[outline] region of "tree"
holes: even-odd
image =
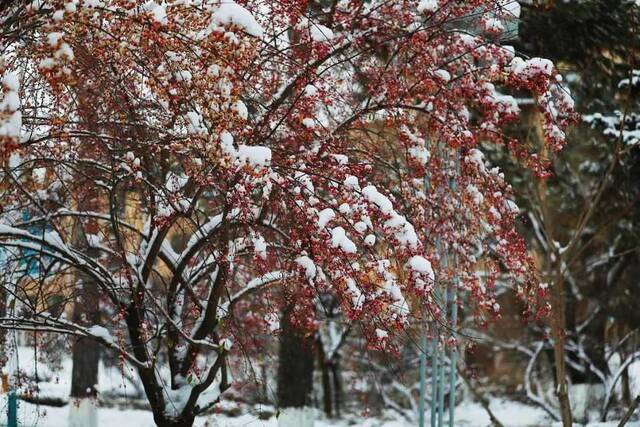
[[[4,153],[10,157],[3,169],[2,215],[0,245],[18,258],[28,250],[49,261],[40,283],[58,274],[77,273],[96,285],[108,322],[96,325],[92,319],[68,319],[35,305],[14,280],[22,310],[0,320],[0,327],[66,334],[92,339],[116,353],[138,372],[158,426],[191,425],[197,415],[213,406],[230,384],[227,360],[233,337],[244,334],[242,302],[250,298],[263,318],[282,308],[269,303],[269,293],[285,288],[290,326],[306,330],[316,329],[316,296],[333,294],[347,319],[359,322],[372,347],[394,352],[394,336],[410,326],[413,318],[431,324],[433,336],[451,343],[456,336],[440,324],[443,305],[434,290],[458,285],[451,277],[457,274],[469,308],[481,319],[498,314],[493,288],[494,276],[505,270],[531,314],[544,314],[546,308],[532,262],[514,228],[515,210],[508,185],[498,170],[488,168],[477,146],[480,141],[507,146],[523,164],[543,176],[547,159],[520,146],[501,130],[518,116],[514,98],[496,90],[527,90],[540,104],[549,154],[563,147],[563,129],[571,118],[571,101],[556,81],[552,63],[539,58],[524,61],[500,43],[501,20],[519,12],[512,5],[488,1],[465,4],[437,2],[260,3],[127,2],[86,0],[81,4],[51,2],[9,6],[21,9],[33,29],[17,39],[5,38],[3,115],[0,129]],[[436,243],[458,257],[455,273],[438,258]],[[44,191],[28,186],[28,176],[43,175]],[[479,265],[491,265],[490,279],[479,279],[474,273]],[[465,191],[455,192],[446,184],[454,178]],[[79,229],[86,238],[82,243],[72,237]],[[383,142],[385,135],[395,138],[390,146]],[[86,198],[100,200],[87,209]],[[41,232],[28,231],[35,223]]]
[[[535,181],[530,174],[515,173],[513,182],[517,194],[523,195],[521,203],[526,216],[524,229],[538,261],[542,280],[551,290],[552,315],[546,327],[535,325],[529,328],[535,338],[533,342],[498,344],[503,348],[519,349],[529,360],[524,380],[528,396],[565,425],[571,425],[574,417],[583,422],[592,399],[600,405],[600,417],[604,420],[616,385],[624,369],[610,373],[611,358],[619,352],[623,369],[638,355],[627,344],[637,322],[627,306],[635,301],[631,269],[638,254],[638,237],[634,225],[638,219],[637,162],[637,129],[638,91],[632,87],[640,44],[637,5],[627,1],[608,1],[580,2],[568,1],[545,8],[528,7],[521,22],[518,49],[534,57],[542,52],[558,63],[576,102],[576,110],[582,115],[580,122],[567,136],[568,148],[552,162],[553,177],[545,181]],[[544,351],[551,351],[555,378],[548,387],[558,392],[559,412],[554,401],[550,406],[541,392],[536,394],[530,378],[543,360]],[[531,146],[543,146],[540,118],[536,110],[528,112],[521,139]],[[515,172],[497,150],[488,156],[510,172]],[[581,411],[571,409],[570,397],[582,407]],[[613,333],[610,319],[614,319],[620,330]],[[581,389],[586,396],[579,398]]]

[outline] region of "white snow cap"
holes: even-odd
[[[151,15],[155,21],[161,24],[166,25],[168,23],[166,9],[164,4],[159,4],[154,1],[150,1],[147,5],[149,11],[150,11]]]
[[[325,42],[330,40],[334,38],[334,34],[332,30],[325,26],[317,23],[312,23],[310,26],[310,34],[312,39],[317,42]]]
[[[3,84],[8,90],[17,92],[19,89],[19,78],[16,72],[7,72],[3,77],[2,82]]]
[[[370,234],[365,237],[365,244],[369,246],[373,246],[375,243],[376,239],[375,235],[371,234]]]
[[[484,202],[484,197],[481,192],[480,192],[476,186],[471,183],[467,185],[466,190],[469,194],[476,205],[480,205]]]
[[[318,217],[317,225],[319,229],[324,229],[328,222],[329,222],[335,218],[335,213],[332,208],[327,208],[317,213]]]
[[[376,337],[377,335],[378,339],[384,339],[388,337],[388,332],[384,330],[378,328],[375,332],[376,332]]]
[[[256,255],[262,259],[266,259],[267,257],[267,245],[265,240],[262,235],[256,235],[252,237],[252,242],[254,247],[254,251]]]
[[[98,325],[93,325],[87,329],[87,332],[93,336],[96,337],[100,338],[108,342],[114,342],[113,338],[109,332],[105,327]]]
[[[233,136],[229,132],[225,130],[220,133],[220,138],[221,146],[223,150],[224,153],[229,155],[232,156],[235,154],[235,149],[233,145],[234,144],[234,140]]]
[[[213,20],[220,25],[230,25],[232,24],[240,27],[250,35],[260,38],[263,34],[263,29],[248,10],[231,0],[222,0],[222,1],[218,10],[214,12]]]
[[[346,235],[344,228],[340,227],[336,227],[331,231],[332,239],[332,246],[340,249],[346,253],[355,253],[357,250],[356,246]]]
[[[305,275],[307,279],[312,279],[316,276],[317,270],[315,263],[309,257],[305,255],[306,256],[301,256],[295,259],[295,262],[305,270]]]
[[[271,163],[272,155],[270,148],[262,146],[257,146],[239,145],[237,151],[233,145],[234,143],[234,137],[227,131],[222,131],[220,135],[220,141],[223,152],[228,155],[233,159],[234,158],[242,163],[247,163],[256,167],[269,167]]]
[[[345,187],[350,188],[355,190],[359,190],[360,188],[358,181],[358,178],[352,175],[347,175],[344,181],[344,183]]]
[[[248,110],[246,106],[243,101],[239,100],[234,104],[233,108],[243,120],[247,120],[248,116]]]
[[[451,80],[451,76],[449,72],[447,70],[441,69],[437,69],[439,70],[434,71],[434,74],[441,80],[446,83],[450,81]]]
[[[246,162],[254,166],[268,167],[271,162],[271,151],[268,147],[260,146],[254,146],[240,145],[238,149],[238,159],[242,162]]]
[[[47,39],[50,46],[56,46],[61,38],[65,35],[64,34],[60,32],[52,32],[47,35]]]
[[[423,13],[427,12],[432,13],[438,10],[439,6],[437,0],[420,0],[417,9],[419,13]]]
[[[329,28],[319,23],[312,21],[305,17],[302,17],[296,26],[297,29],[303,30],[308,29],[310,37],[313,41],[318,42],[327,42],[335,37],[333,31]]]
[[[22,124],[22,116],[20,110],[20,101],[18,93],[20,84],[18,75],[14,72],[8,72],[3,76],[2,83],[6,90],[4,96],[0,104],[0,110],[6,111],[9,113],[7,118],[1,121],[0,122],[0,136],[5,136],[11,138],[19,138]]]
[[[485,173],[486,169],[484,162],[484,154],[478,149],[471,149],[468,154],[465,158],[465,163],[474,163],[480,172]]]
[[[394,210],[393,205],[389,198],[379,192],[375,186],[370,185],[362,189],[363,196],[371,203],[377,206],[382,213],[389,216],[389,219],[385,221],[384,226],[388,231],[392,231],[394,236],[403,247],[409,247],[414,248],[418,246],[418,238],[414,228],[406,219],[404,216],[400,215]]]
[[[307,118],[309,117],[302,119],[302,124],[307,128],[311,129],[315,127],[315,121],[311,118]]]
[[[312,85],[307,85],[305,88],[305,94],[308,96],[314,96],[318,91],[316,87]]]
[[[414,271],[418,273],[427,277],[431,281],[435,280],[435,276],[430,262],[422,256],[417,255],[412,257],[408,260],[407,265]]]
[[[386,196],[378,192],[375,186],[370,185],[362,189],[362,193],[366,198],[368,200],[379,208],[382,213],[386,214],[390,214],[394,212],[392,203]]]
[[[511,72],[523,78],[529,78],[540,74],[551,75],[554,67],[552,62],[548,59],[535,57],[527,60],[518,57],[514,57],[510,65]]]

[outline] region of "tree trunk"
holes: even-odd
[[[630,406],[632,402],[631,401],[631,394],[630,381],[628,369],[626,367],[623,371],[621,376],[622,400],[625,406]]]
[[[98,372],[100,353],[100,345],[94,340],[82,337],[77,339],[74,343],[72,351],[72,369],[71,398],[69,416],[69,427],[90,427],[97,426],[97,394]],[[81,279],[81,288],[74,306],[73,318],[74,322],[95,324],[99,322],[98,291],[96,285],[90,281]]]
[[[556,381],[556,393],[559,401],[562,423],[563,427],[572,427],[572,412],[569,399],[567,375],[565,357],[565,330],[566,326],[565,285],[561,271],[561,263],[556,268],[556,275],[552,290],[552,298],[553,312],[551,322],[551,326],[554,345],[554,361]]]
[[[323,405],[323,409],[327,417],[331,417],[333,414],[333,409],[332,400],[333,392],[332,388],[330,367],[325,354],[321,340],[317,339],[318,357],[318,364],[321,371]]]
[[[331,366],[333,381],[333,407],[335,416],[339,418],[341,417],[341,415],[343,396],[342,383],[340,374],[340,370],[339,357],[336,355]]]
[[[572,427],[572,415],[568,392],[568,386],[565,356],[565,341],[567,309],[563,271],[563,254],[557,252],[547,253],[549,263],[548,278],[552,284],[551,293],[551,302],[552,308],[550,321],[551,333],[553,340],[553,356],[555,372],[556,392],[559,403],[562,422],[563,427]],[[545,180],[538,180],[536,186],[542,218],[546,225],[544,229],[548,246],[553,247],[552,242],[556,241],[552,233],[554,220],[547,199],[547,184]],[[535,127],[542,156],[547,155],[549,149],[544,143],[545,138],[543,127],[544,120],[541,112],[534,112],[531,117],[533,127]]]
[[[313,424],[313,420],[303,408],[308,407],[311,403],[311,395],[313,384],[313,372],[314,368],[313,341],[305,338],[303,334],[291,323],[290,318],[292,306],[287,306],[282,312],[278,375],[277,398],[278,407],[281,413],[279,420],[281,426],[288,425],[300,427]],[[291,408],[297,409],[292,411]]]
[[[195,419],[194,415],[188,417],[184,416],[184,417],[174,419],[170,419],[166,418],[158,419],[154,417],[155,424],[159,427],[189,427],[193,426]]]
[[[72,358],[73,362],[71,391],[70,396],[74,398],[93,398],[97,397],[98,370],[99,356],[100,350],[99,345],[96,341],[86,338],[80,338],[74,343]]]
[[[72,354],[73,367],[72,368],[71,401],[69,417],[70,426],[97,426],[97,397],[98,369],[100,353],[100,345],[94,340],[86,338],[77,338],[73,345]],[[98,108],[96,106],[100,101],[95,96],[89,77],[94,76],[97,62],[82,49],[78,49],[75,54],[82,55],[84,67],[81,71],[83,78],[75,88],[78,104],[79,117],[88,129],[95,132],[100,132]],[[75,294],[72,319],[74,323],[91,326],[99,323],[99,286],[88,276],[78,273],[73,289]],[[95,220],[85,221],[79,219],[74,223],[71,238],[76,246],[84,249],[91,258],[97,258],[100,254],[94,249],[90,249],[87,234],[99,235],[100,227]],[[100,211],[100,196],[98,190],[90,186],[77,188],[77,210],[82,211]],[[78,147],[78,155],[89,157],[100,145],[98,141],[90,141]],[[76,174],[89,178],[96,173],[90,166]],[[78,408],[73,408],[74,403]]]
[[[80,337],[74,341],[72,351],[72,380],[71,384],[69,422],[70,427],[92,427],[97,426],[97,390],[100,353],[100,343],[90,338]],[[73,288],[75,295],[73,310],[73,322],[82,325],[90,326],[100,324],[100,310],[99,305],[100,293],[97,285],[89,276],[78,273],[76,277],[76,282]],[[72,238],[78,247],[84,247],[87,254],[93,257],[99,256],[95,250],[88,247],[87,233],[98,234],[99,230],[98,224],[93,221],[86,225],[77,222],[72,233]],[[83,211],[98,210],[97,195],[89,193],[78,204],[78,208]]]

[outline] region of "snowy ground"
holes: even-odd
[[[59,368],[53,371],[42,360],[35,364],[33,348],[21,347],[18,352],[19,368],[29,376],[34,378],[36,372],[42,381],[38,383],[40,397],[57,398],[66,402],[70,389],[71,358],[64,358]],[[507,427],[548,427],[554,425],[543,410],[534,406],[503,399],[493,398],[490,403],[491,409],[499,420]],[[38,405],[26,402],[20,402],[18,413],[21,427],[68,427],[69,406],[57,407]],[[151,427],[155,425],[150,411],[121,407],[99,407],[98,412],[99,427]],[[118,367],[107,368],[100,365],[98,390],[102,396],[110,395],[114,400],[129,401],[136,393],[136,380],[126,380]],[[218,414],[198,418],[195,424],[199,427],[276,427],[278,423],[275,417],[262,421],[258,416],[261,408],[245,408],[245,412],[253,413],[232,417]],[[382,419],[350,419],[339,421],[326,420],[318,413],[315,427],[345,427],[349,426],[368,427],[403,427],[416,426],[390,414]],[[482,427],[491,425],[488,414],[478,403],[468,401],[459,405],[456,410],[456,426],[465,427]],[[0,394],[0,427],[6,423],[6,395]],[[606,423],[590,423],[588,427],[614,427],[619,423],[613,421]],[[640,422],[629,422],[626,427],[640,427]],[[223,406],[233,406],[233,402],[224,402]]]
[[[519,403],[495,399],[491,403],[492,410],[506,427],[546,427],[555,425],[539,409]],[[39,406],[25,402],[20,402],[19,413],[20,425],[24,427],[67,427],[69,407],[57,407]],[[154,423],[150,412],[142,410],[110,408],[98,408],[99,427],[154,427]],[[268,420],[260,420],[257,416],[248,414],[235,417],[230,417],[222,415],[214,415],[198,418],[195,426],[202,427],[276,427],[278,424],[275,416]],[[479,427],[490,426],[489,418],[484,410],[477,404],[469,402],[458,406],[456,413],[456,426],[467,427]],[[319,419],[315,424],[316,427],[345,427],[349,426],[366,427],[414,427],[406,421],[393,420],[368,419],[344,421],[332,421]],[[618,425],[617,421],[604,423],[590,423],[588,427],[613,427]],[[629,422],[626,427],[640,427],[640,422]],[[3,413],[0,417],[0,426],[6,421]],[[3,395],[3,405],[5,400]]]

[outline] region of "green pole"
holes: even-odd
[[[439,360],[438,383],[438,427],[442,427],[444,419],[444,407],[445,395],[444,391],[445,371],[445,354],[446,350],[444,346],[438,354]],[[446,312],[448,291],[445,291],[445,301],[443,317],[443,321],[446,321]]]
[[[457,377],[457,349],[454,345],[451,349],[449,380],[449,427],[454,427],[456,381]],[[457,301],[458,276],[455,270],[457,267],[457,258],[454,252],[451,259],[454,272],[451,294],[451,321],[452,333],[455,334],[457,323],[458,310]],[[457,184],[456,179],[455,175],[450,181],[450,187],[454,193],[457,191]],[[456,176],[459,172],[459,156],[456,150],[455,157],[455,168]]]
[[[452,346],[450,360],[449,393],[449,427],[454,427],[455,402],[457,370],[457,348]],[[451,324],[455,331],[457,320],[457,305],[456,301],[457,291],[456,293],[457,280],[454,280],[454,285],[452,302],[451,313]]]
[[[8,403],[7,418],[8,422],[7,427],[18,427],[17,416],[17,396],[15,391],[11,390],[8,394]]]
[[[442,427],[444,419],[444,409],[445,395],[444,391],[445,371],[445,362],[446,350],[444,346],[438,353],[439,362],[438,379],[438,421],[437,426]],[[442,322],[446,324],[448,300],[448,289],[443,289],[443,303]],[[447,271],[449,265],[447,255],[440,244],[438,251],[442,257],[442,272]]]
[[[444,370],[444,348],[440,348],[437,328],[434,324],[432,343],[433,344],[432,351],[433,368],[432,371],[432,388],[431,411],[431,427],[442,427],[443,408],[444,400],[443,390]],[[439,237],[436,241],[436,251],[442,258],[442,271],[446,270],[447,266],[447,259],[445,254],[443,257],[442,244]],[[445,302],[443,310],[443,320],[446,319],[446,290],[444,296]]]
[[[438,345],[437,338],[434,336],[431,341],[432,341],[431,353],[432,369],[431,376],[432,374],[431,383],[432,381],[431,405],[431,410],[430,414],[431,422],[431,427],[437,427],[437,421],[438,395],[438,365],[439,361],[438,350]]]
[[[422,334],[420,349],[420,362],[419,371],[420,383],[419,396],[419,427],[425,427],[425,410],[426,388],[426,368],[427,340],[426,329]]]

